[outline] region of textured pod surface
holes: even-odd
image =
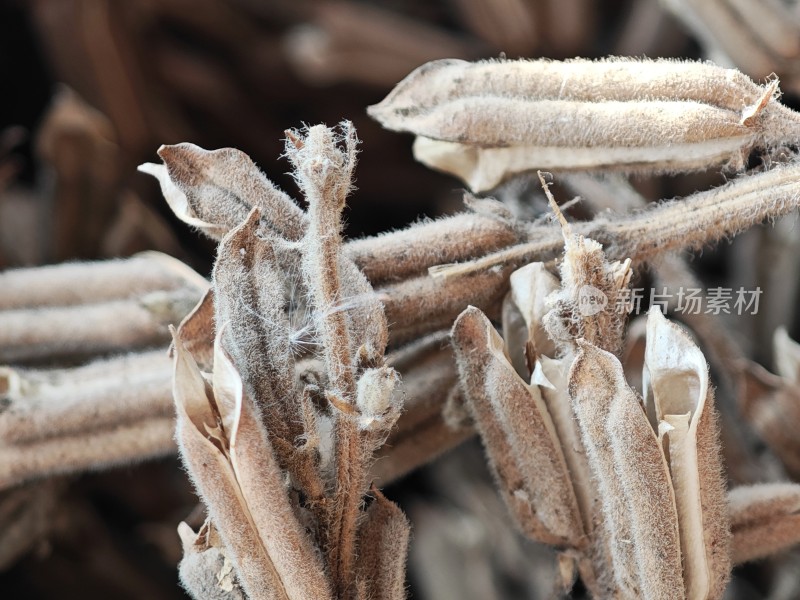
[[[678,511],[685,572],[686,593],[688,598],[721,598],[730,575],[730,530],[728,520],[725,481],[722,470],[717,417],[713,404],[713,394],[709,383],[708,368],[703,354],[685,332],[667,320],[657,308],[648,313],[647,342],[645,354],[644,384],[648,414],[658,430],[668,456]]]
[[[800,123],[796,115],[774,100],[775,85],[761,87],[736,71],[701,63],[610,58],[602,61],[493,61],[472,63],[456,60],[439,60],[424,65],[405,78],[385,100],[368,111],[387,128],[416,134],[415,157],[429,166],[457,175],[478,192],[491,189],[512,175],[536,169],[579,169],[618,168],[628,171],[676,171],[700,169],[723,163],[742,168],[749,149],[796,139]]]
[[[544,532],[533,537],[547,543],[576,545],[583,532],[577,503],[556,431],[538,390],[527,385],[516,373],[503,353],[503,342],[485,315],[471,306],[455,322],[452,335],[465,395],[474,413],[477,425],[510,507],[519,511],[518,504],[527,499],[536,521],[540,521]]]
[[[605,526],[609,528],[611,553],[617,582],[623,598],[680,598],[683,585],[677,511],[668,468],[657,439],[649,424],[634,392],[627,386],[621,365],[614,355],[582,341],[570,373],[569,391],[590,467],[595,475],[602,500]]]

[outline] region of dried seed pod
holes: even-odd
[[[153,351],[96,361],[80,367],[54,370],[13,369],[0,366],[0,488],[58,473],[72,473],[98,469],[170,454],[175,450],[172,429],[174,413],[171,397],[171,369],[164,348]]]
[[[779,328],[774,335],[774,353],[776,365],[781,376],[774,375],[756,363],[745,361],[740,362],[740,390],[739,407],[742,415],[780,460],[783,466],[792,477],[800,477],[800,441],[797,435],[797,429],[800,424],[800,387],[797,383],[798,371],[798,350],[800,346],[789,338],[784,328]]]
[[[113,263],[120,272],[110,277],[111,288],[99,291],[100,279],[110,272],[104,263],[94,263],[13,271],[0,275],[0,283],[8,282],[10,290],[9,310],[0,310],[0,363],[18,363],[43,359],[72,358],[128,351],[160,345],[168,339],[167,325],[179,322],[192,308],[208,287],[208,282],[188,267],[171,258],[155,253]],[[66,293],[43,281],[48,275],[53,275],[53,283],[77,291]],[[149,276],[141,272],[149,269],[154,271]]]
[[[791,483],[774,483],[739,487],[729,491],[728,500],[733,541],[732,546],[732,559],[735,564],[756,560],[787,549],[800,542],[800,485]]]
[[[429,267],[444,263],[468,260],[521,241],[524,234],[520,226],[498,217],[468,212],[432,221],[424,221],[401,230],[347,242],[344,248],[345,254],[360,267],[373,285],[400,280],[425,273]]]
[[[253,209],[247,218],[225,236],[219,246],[213,273],[214,297],[214,319],[218,330],[224,324],[229,324],[225,332],[225,344],[242,374],[249,395],[257,405],[266,425],[273,436],[287,441],[291,447],[300,432],[299,408],[294,401],[294,362],[290,342],[289,322],[284,306],[287,295],[284,267],[300,260],[292,255],[292,251],[284,248],[276,236],[258,233],[260,218],[258,209]],[[279,459],[283,465],[289,459],[279,452]]]
[[[378,452],[378,457],[371,470],[371,477],[382,485],[386,484],[433,460],[437,456],[475,435],[471,427],[454,427],[445,420],[443,412],[451,394],[458,392],[458,386],[455,361],[446,337],[436,334],[405,349],[401,349],[387,357],[387,362],[402,372],[404,393],[403,411],[389,435],[386,443]]]
[[[207,288],[206,280],[179,260],[158,252],[144,252],[130,258],[104,261],[69,263],[5,271],[0,274],[0,311],[46,307],[67,307],[137,297],[156,291],[176,291],[186,287]]]
[[[580,513],[556,432],[537,388],[526,385],[515,372],[503,353],[503,342],[487,318],[476,308],[470,307],[455,321],[452,336],[464,393],[470,405],[490,459],[494,466],[501,489],[525,530],[525,516],[536,524],[524,532],[540,541],[563,546],[579,547],[583,532]]]
[[[297,518],[284,485],[284,477],[274,457],[268,436],[245,394],[241,378],[221,346],[224,328],[217,335],[211,390],[196,364],[176,337],[174,391],[178,422],[176,435],[183,459],[236,566],[238,578],[249,597],[290,599],[294,597],[333,598],[320,557]]]
[[[137,421],[155,417],[171,417],[174,413],[171,397],[171,371],[170,362],[163,349],[96,361],[80,367],[55,370],[16,370],[0,366],[0,445],[23,445],[50,438],[75,436],[92,431],[114,429]]]
[[[183,343],[185,348],[192,354],[201,369],[211,373],[213,369],[213,349],[215,336],[214,331],[214,292],[211,287],[190,313],[178,324],[177,334]]]
[[[678,512],[685,572],[686,593],[688,597],[721,598],[730,575],[730,529],[728,519],[725,478],[722,471],[717,418],[713,404],[713,393],[709,384],[708,368],[704,356],[687,334],[676,325],[668,322],[656,306],[648,313],[647,342],[645,354],[644,383],[647,414],[662,439],[668,457]]]
[[[473,304],[492,316],[499,315],[502,300],[507,290],[508,278],[513,270],[512,266],[505,265],[498,268],[492,268],[463,277],[441,278],[424,275],[380,288],[376,292],[383,300],[387,321],[392,323],[391,340],[395,344],[412,340],[418,337],[451,325],[453,321],[468,305]]]
[[[678,518],[668,467],[655,434],[649,424],[635,393],[627,386],[621,365],[615,356],[585,342],[581,343],[570,373],[569,391],[578,421],[589,464],[597,479],[610,546],[616,580],[624,597],[674,598],[683,585]]]
[[[416,133],[415,157],[427,165],[460,176],[474,191],[488,191],[512,175],[537,169],[579,170],[613,168],[634,172],[669,172],[701,169],[725,163],[739,170],[752,147],[777,145],[795,140],[800,126],[800,117],[774,100],[776,85],[761,87],[737,72],[701,63],[610,58],[603,61],[486,61],[475,63],[453,60],[434,61],[419,68],[403,80],[381,103],[370,108],[369,113],[389,129]]]
[[[173,416],[143,419],[109,428],[83,432],[78,435],[47,438],[27,444],[2,446],[0,453],[0,489],[5,489],[31,479],[57,474],[76,473],[132,463],[173,454],[175,450],[174,433],[175,420]]]

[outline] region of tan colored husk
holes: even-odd
[[[15,363],[26,361],[83,356],[125,351],[161,345],[168,340],[167,324],[178,322],[190,311],[202,294],[198,289],[184,289],[173,291],[153,291],[140,297],[64,307],[48,307],[37,309],[20,309],[0,312],[0,362]]]
[[[543,324],[545,315],[550,309],[546,299],[560,288],[559,280],[547,270],[543,263],[536,262],[525,266],[513,272],[510,277],[510,299],[516,307],[525,323],[527,334],[526,342],[532,345],[531,349],[535,356],[545,355],[551,357],[555,356],[556,349],[552,341],[545,331]],[[510,340],[511,328],[504,325],[504,335],[507,345]],[[512,357],[520,350],[527,351],[524,346],[510,353]],[[528,365],[530,371],[534,365]]]
[[[221,331],[217,339],[214,362],[213,391],[209,390],[198,368],[179,340],[175,339],[175,368],[174,391],[178,417],[177,437],[182,456],[234,563],[242,586],[250,598],[331,598],[330,584],[326,580],[321,560],[296,517],[284,486],[284,478],[275,460],[267,436],[244,392],[240,377],[220,346]]]
[[[647,411],[653,427],[657,427],[668,457],[678,512],[685,571],[686,593],[689,598],[721,598],[730,575],[730,528],[727,515],[725,480],[723,475],[719,446],[719,432],[705,358],[691,339],[677,326],[668,322],[657,307],[649,312],[645,358],[644,383]]]
[[[225,332],[225,344],[241,373],[249,397],[253,398],[264,422],[274,440],[283,440],[291,447],[301,432],[299,407],[294,400],[294,361],[289,339],[290,332],[288,318],[284,311],[285,298],[287,294],[283,266],[300,260],[294,254],[282,247],[278,238],[259,231],[260,211],[255,207],[243,222],[226,234],[219,246],[213,273],[214,299],[214,321],[219,329],[221,323],[230,323]],[[289,459],[279,445],[275,448],[280,464],[285,465]]]
[[[424,221],[405,229],[347,242],[344,249],[346,254],[360,267],[373,285],[400,280],[411,276],[425,273],[429,267],[440,264],[471,259],[521,241],[523,234],[521,226],[494,216],[467,212],[432,221]]]
[[[505,266],[497,269],[490,269],[462,277],[444,279],[423,275],[377,289],[376,293],[382,298],[387,321],[393,324],[390,333],[392,344],[402,343],[451,325],[453,321],[466,306],[471,304],[476,306],[491,316],[499,315],[502,300],[507,290],[508,278],[514,267]]]
[[[4,271],[0,275],[0,310],[4,311],[45,307],[63,307],[97,303],[134,297],[141,297],[151,292],[162,291],[177,291],[188,286],[204,289],[209,285],[201,276],[179,261],[167,255],[156,252],[144,252],[130,258],[91,262],[65,263],[54,265]]]
[[[455,360],[446,338],[436,334],[422,340],[407,350],[402,349],[387,358],[387,363],[400,371],[403,377],[404,410],[382,448],[378,451],[376,460],[371,469],[371,478],[382,485],[394,480],[431,461],[436,457],[474,435],[474,429],[467,427],[456,427],[446,422],[443,414],[449,395],[458,392],[458,386]]]
[[[615,577],[623,597],[674,598],[676,590],[683,586],[678,520],[668,467],[657,440],[635,395],[625,382],[621,364],[613,355],[582,341],[570,373],[569,390],[589,464],[597,478],[605,521],[610,538]]]
[[[725,163],[741,170],[748,150],[763,143],[773,145],[791,141],[800,123],[796,115],[772,99],[776,86],[760,87],[737,72],[701,63],[610,58],[603,61],[495,61],[472,63],[455,60],[435,61],[422,66],[403,80],[381,103],[369,108],[370,114],[388,128],[416,133],[415,157],[426,165],[460,176],[474,191],[488,191],[512,175],[537,169],[615,169],[650,172],[694,170]]]
[[[0,447],[0,489],[5,489],[25,481],[57,474],[78,473],[138,462],[175,453],[175,444],[173,439],[174,416],[144,419],[106,429],[83,432],[76,436],[47,438],[27,444]]]
[[[578,507],[558,440],[550,417],[537,389],[526,385],[517,375],[503,354],[502,341],[487,318],[478,309],[470,308],[461,314],[454,325],[452,335],[465,395],[470,405],[490,459],[496,471],[499,484],[513,512],[527,511],[530,528],[526,533],[547,544],[578,546],[583,533]]]
[[[3,407],[0,411],[0,446],[29,444],[37,441],[73,436],[102,429],[110,429],[153,417],[171,417],[174,413],[171,397],[171,366],[164,348],[157,350],[97,361],[80,367],[54,370],[17,370],[0,366],[0,397]]]

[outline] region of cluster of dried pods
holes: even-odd
[[[172,381],[179,451],[209,515],[199,532],[182,523],[181,582],[195,598],[404,598],[409,522],[375,487],[419,466],[478,431],[502,496],[524,535],[558,549],[562,584],[568,591],[577,575],[594,598],[721,598],[734,565],[781,551],[800,540],[800,486],[787,482],[727,488],[721,440],[739,431],[729,415],[717,415],[707,361],[727,374],[736,353],[707,314],[690,322],[699,342],[653,308],[640,338],[645,344],[637,375],[634,326],[628,327],[630,278],[647,263],[666,286],[685,285],[691,275],[676,251],[704,245],[795,210],[800,204],[800,164],[781,155],[798,137],[800,117],[777,101],[777,80],[761,87],[736,71],[690,62],[610,59],[595,61],[436,61],[410,74],[371,114],[388,127],[417,134],[415,153],[422,162],[460,177],[478,193],[511,177],[541,168],[563,171],[567,185],[586,194],[590,208],[616,208],[589,221],[568,223],[550,197],[560,225],[518,218],[510,206],[489,198],[466,197],[466,212],[371,238],[343,242],[341,216],[354,172],[357,140],[351,124],[287,132],[286,153],[309,209],[304,211],[237,150],[206,151],[190,144],[161,147],[162,164],[140,167],[157,178],[174,214],[219,242],[211,285],[157,257],[6,273],[2,277],[0,358],[19,364],[79,349],[89,356],[166,344],[160,324],[173,321],[172,377],[162,349],[55,371],[16,368],[0,370],[0,486],[172,451],[172,415],[168,387]],[[796,439],[799,349],[784,333],[777,335],[778,377],[752,363],[743,368],[741,412],[795,476],[800,470]],[[766,167],[737,177],[722,187],[649,207],[619,178],[594,178],[571,171],[671,172],[720,166],[740,172],[753,149],[764,151]],[[586,311],[585,290],[605,296],[606,309]],[[85,284],[67,297],[54,293],[65,278]],[[641,378],[641,395],[628,386]]]

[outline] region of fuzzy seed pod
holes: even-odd
[[[457,60],[438,60],[422,66],[405,78],[381,103],[370,108],[369,113],[389,129],[416,133],[415,157],[426,165],[459,176],[475,191],[488,191],[513,175],[537,169],[584,170],[614,168],[631,172],[671,172],[703,169],[723,163],[740,170],[750,149],[757,146],[771,146],[795,140],[800,130],[800,117],[775,101],[776,83],[762,88],[738,72],[702,63],[611,58],[601,61],[485,61],[473,63]]]

